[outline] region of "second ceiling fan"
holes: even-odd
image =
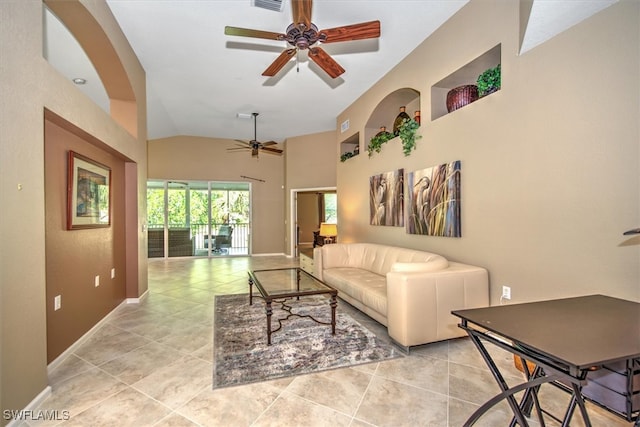
[[[286,29],[286,33],[282,33],[226,26],[225,35],[249,37],[273,40],[285,41],[293,47],[284,50],[278,57],[262,74],[263,76],[274,77],[299,50],[308,50],[308,56],[313,61],[331,77],[336,78],[346,71],[324,50],[315,44],[320,43],[329,43],[374,38],[380,37],[380,24],[378,20],[321,30],[311,22],[312,10],[312,0],[291,0],[293,21]]]
[[[252,157],[258,157],[260,150],[272,154],[282,154],[283,150],[276,148],[270,146],[278,144],[274,141],[260,142],[257,139],[257,117],[259,113],[256,112],[252,113],[254,124],[254,139],[250,141],[235,140],[239,146],[232,148],[226,149],[229,151],[250,150]]]

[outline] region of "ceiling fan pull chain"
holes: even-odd
[[[296,50],[296,69],[299,74],[299,50]]]

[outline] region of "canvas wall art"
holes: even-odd
[[[461,162],[456,161],[451,163],[443,164],[429,168],[412,172],[407,174],[408,199],[407,204],[408,214],[406,230],[410,234],[451,237],[461,237],[460,196],[460,184]]]
[[[398,170],[376,175],[370,177],[370,225],[393,226],[404,226],[404,194],[403,190],[404,182],[404,169],[398,169]]]

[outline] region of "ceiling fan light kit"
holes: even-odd
[[[311,21],[312,11],[312,0],[291,0],[293,23],[288,26],[285,33],[279,33],[267,31],[226,26],[225,35],[259,38],[273,40],[285,41],[293,47],[285,49],[276,59],[261,75],[271,77],[275,76],[299,50],[308,50],[308,57],[332,78],[336,78],[346,71],[323,49],[315,44],[320,43],[329,43],[376,38],[380,37],[380,21],[373,21],[321,30]]]

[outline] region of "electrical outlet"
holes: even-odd
[[[95,275],[94,286],[97,287],[100,285],[100,277],[98,274],[96,277]]]
[[[503,298],[509,300],[511,299],[511,288],[508,286],[503,286],[502,289],[502,294],[501,298]]]
[[[111,279],[114,279],[115,277],[115,268],[112,268],[111,271]]]
[[[58,295],[54,297],[54,311],[61,309],[61,295]]]

